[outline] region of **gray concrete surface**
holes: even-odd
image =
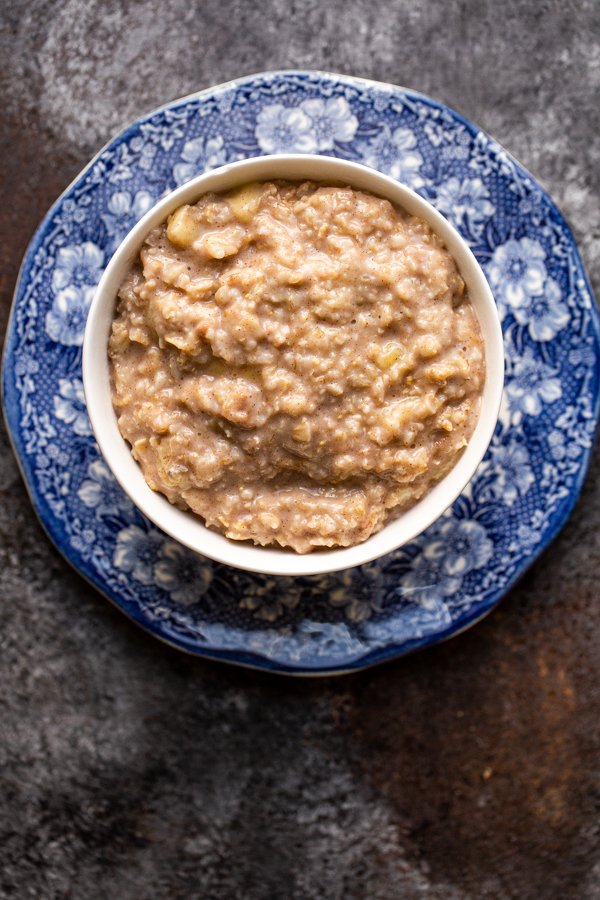
[[[526,900],[592,900],[600,897],[600,463],[596,455],[580,504],[561,537],[485,624],[447,644],[373,671],[340,680],[294,682],[194,660],[162,646],[139,631],[68,568],[36,523],[3,431],[0,454],[0,898],[275,900],[367,900],[516,898]],[[30,236],[49,204],[115,129],[156,104],[244,73],[282,67],[324,68],[408,85],[446,101],[492,133],[543,182],[570,219],[597,292],[600,287],[600,5],[595,1],[402,0],[206,0],[105,0],[32,1],[1,4],[2,117],[0,167],[0,331],[3,335],[18,264]]]

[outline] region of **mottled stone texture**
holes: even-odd
[[[576,900],[600,899],[600,536],[600,466],[597,453],[581,501],[560,538],[488,620],[448,644],[369,672],[337,680],[294,681],[206,663],[178,654],[141,633],[72,572],[46,539],[32,512],[3,431],[0,463],[0,897],[249,900],[397,900],[402,898]],[[491,132],[548,187],[570,220],[597,290],[600,286],[600,5],[597,1],[437,0],[204,0],[31,0],[2,4],[1,66],[4,71],[0,164],[0,334],[4,328],[20,258],[39,218],[94,151],[130,118],[172,98],[248,72],[285,67],[323,68],[407,85],[444,100]]]

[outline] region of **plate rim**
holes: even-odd
[[[67,194],[84,176],[106,150],[141,122],[168,109],[174,109],[210,94],[242,86],[258,78],[295,76],[330,80],[340,83],[403,92],[449,112],[470,131],[481,133],[503,151],[506,155],[542,192],[550,204],[552,211],[574,250],[583,281],[592,301],[590,311],[599,354],[596,365],[600,368],[600,313],[589,277],[570,224],[544,185],[509,151],[486,131],[446,103],[414,89],[391,83],[320,69],[283,69],[255,71],[168,101],[143,113],[113,134],[75,176],[52,203],[37,225],[27,245],[20,264],[9,310],[1,361],[0,393],[3,416],[11,448],[30,502],[43,531],[62,557],[80,577],[131,621],[168,646],[193,656],[265,672],[296,677],[328,677],[356,673],[446,641],[468,630],[493,611],[554,541],[565,526],[580,498],[598,440],[600,408],[600,388],[596,393],[593,410],[594,428],[590,446],[584,449],[577,477],[561,512],[557,513],[546,539],[527,559],[504,586],[500,594],[481,604],[465,616],[458,626],[452,624],[444,630],[405,642],[402,646],[394,644],[372,650],[355,657],[343,664],[331,666],[308,666],[305,661],[297,666],[269,658],[253,651],[199,646],[186,646],[186,639],[170,637],[153,622],[135,614],[110,595],[92,578],[80,569],[64,550],[60,538],[43,518],[36,491],[26,476],[17,441],[18,423],[11,420],[16,406],[11,410],[7,395],[11,393],[7,371],[9,357],[16,341],[14,313],[24,278],[43,239],[43,234],[52,216]]]

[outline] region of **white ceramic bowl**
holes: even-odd
[[[235,567],[268,574],[305,575],[335,571],[362,564],[384,555],[415,538],[450,506],[473,476],[486,451],[494,431],[500,407],[504,370],[502,335],[496,306],[485,276],[466,243],[442,215],[416,193],[392,179],[362,165],[334,158],[305,155],[280,155],[242,160],[199,176],[161,199],[128,234],[112,257],[97,288],[88,317],[83,348],[83,379],[88,412],[99,447],[114,476],[138,508],[169,535],[198,553]],[[162,494],[151,491],[119,430],[111,399],[107,347],[118,289],[149,231],[162,222],[178,206],[196,201],[204,192],[228,190],[249,181],[278,179],[338,182],[382,196],[424,219],[441,237],[457,263],[479,321],[485,346],[486,376],[479,419],[469,443],[455,466],[422,500],[363,543],[347,548],[315,551],[307,555],[233,541],[205,526],[201,519],[172,505]]]

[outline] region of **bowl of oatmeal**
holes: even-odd
[[[83,349],[83,378],[88,411],[101,452],[113,473],[138,508],[167,533],[195,551],[229,565],[270,574],[316,574],[356,566],[388,553],[417,536],[447,509],[471,479],[485,452],[496,425],[503,383],[502,337],[497,310],[484,274],[461,236],[427,201],[395,181],[361,165],[328,157],[291,155],[248,159],[201,175],[162,199],[132,230],[117,249],[100,282],[89,313]]]

